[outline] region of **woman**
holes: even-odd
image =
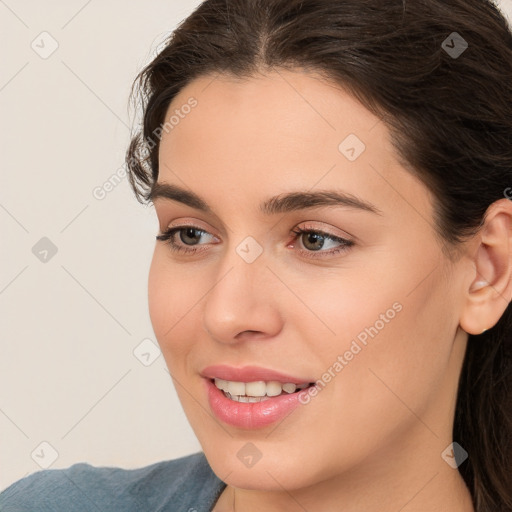
[[[154,203],[160,225],[149,278],[149,304],[152,324],[186,414],[204,452],[132,471],[79,464],[65,470],[50,470],[25,478],[3,492],[2,510],[50,510],[327,511],[425,511],[488,512],[512,510],[511,455],[512,205],[508,198],[512,181],[512,33],[497,8],[487,0],[378,1],[374,0],[207,0],[177,28],[159,55],[141,73],[137,85],[143,112],[143,129],[133,137],[126,157],[137,198]]]

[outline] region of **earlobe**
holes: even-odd
[[[473,280],[468,286],[466,299],[460,320],[460,327],[469,334],[478,335],[493,327],[499,320],[511,300],[512,290],[512,200],[502,199],[492,204],[487,211],[484,224],[475,236],[478,246],[473,258],[474,269]]]

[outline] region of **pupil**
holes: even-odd
[[[192,243],[187,245],[193,245],[198,242],[199,239],[201,235],[197,235],[198,231],[194,228],[186,228],[185,231],[185,236],[190,238],[192,239]],[[183,234],[183,230],[180,235],[181,241],[187,244],[187,240],[184,239]],[[196,234],[196,236],[193,235]]]
[[[321,235],[312,233],[308,233],[306,237],[307,243],[304,243],[304,246],[309,249],[316,250],[321,249],[323,246],[323,241],[324,243],[323,236]],[[307,247],[310,242],[313,244],[318,243],[319,240],[321,242],[320,246]]]

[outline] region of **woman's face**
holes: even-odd
[[[398,163],[386,126],[347,93],[310,74],[285,70],[242,80],[221,76],[199,78],[181,91],[169,107],[159,153],[159,177],[154,199],[161,233],[182,226],[169,240],[157,240],[149,278],[149,303],[153,327],[186,414],[216,475],[235,486],[250,489],[296,489],[333,478],[337,475],[387,471],[394,467],[407,474],[416,463],[428,468],[445,464],[440,455],[450,442],[457,381],[467,338],[458,327],[463,283],[470,270],[467,258],[453,263],[446,258],[434,230],[432,198],[424,185]],[[214,377],[237,384],[218,382],[235,394],[284,393],[259,402],[233,401],[211,382]],[[316,383],[316,388],[294,393],[261,382]],[[202,201],[191,202],[189,194],[197,195]],[[171,240],[182,250],[171,249]]]

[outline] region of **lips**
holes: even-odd
[[[226,365],[216,365],[204,368],[200,373],[204,380],[208,401],[212,412],[221,421],[229,425],[245,429],[253,429],[262,428],[283,419],[303,403],[300,395],[309,392],[306,388],[290,394],[284,393],[277,396],[265,396],[262,401],[254,402],[242,402],[233,400],[214,384],[215,379],[221,379],[227,381],[242,383],[265,381],[269,382],[292,383],[299,385],[307,385],[314,379],[307,379],[260,367],[252,366],[247,366],[240,368],[231,367]]]
[[[267,381],[277,381],[283,384],[288,383],[293,383],[298,385],[303,384],[308,384],[316,380],[313,378],[306,378],[290,375],[263,367],[253,366],[246,366],[239,368],[223,365],[215,365],[204,368],[200,373],[200,375],[211,380],[217,378],[229,381],[242,382]]]

